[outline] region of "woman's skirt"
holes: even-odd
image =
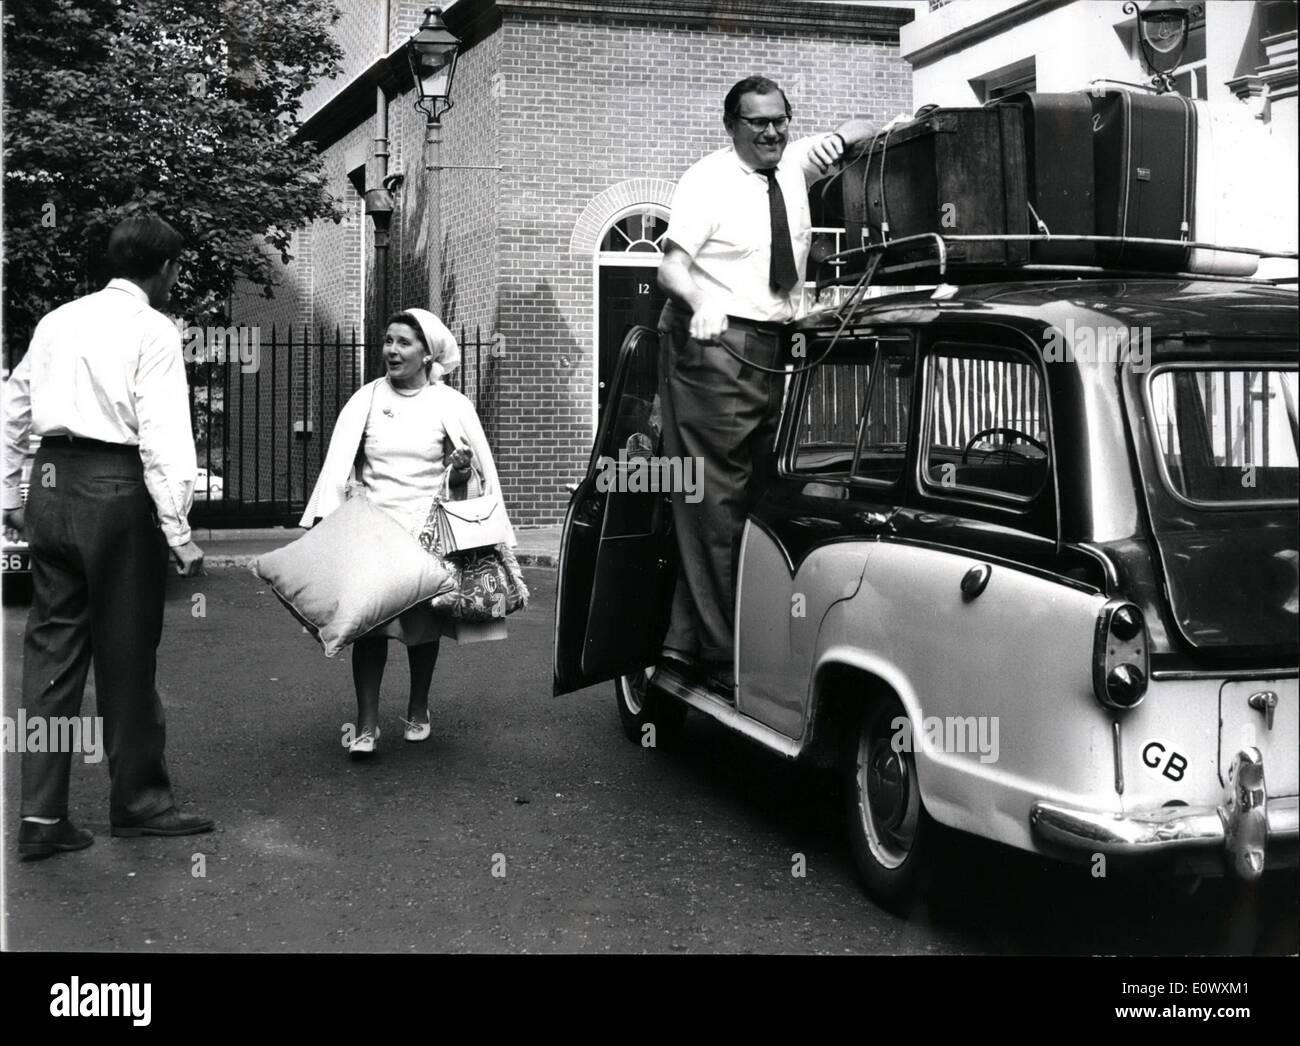
[[[407,610],[397,617],[373,629],[360,638],[381,638],[395,639],[407,646],[416,646],[438,641],[443,632],[443,614],[435,613],[429,606],[422,604]]]

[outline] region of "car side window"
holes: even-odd
[[[862,428],[861,446],[854,472],[856,478],[893,484],[904,472],[908,436],[914,369],[913,351],[910,340],[902,343],[882,343]]]
[[[870,382],[870,356],[822,363],[810,372],[794,442],[792,470],[800,474],[833,475],[848,476],[852,468],[858,439],[859,424],[865,409]]]
[[[1034,498],[1047,481],[1049,461],[1047,411],[1041,377],[1029,358],[1013,351],[990,347],[975,348],[940,346],[928,358],[926,368],[926,397],[928,411],[921,476],[928,487],[946,490],[979,492],[1022,499]]]

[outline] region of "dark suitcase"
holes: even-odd
[[[1025,152],[1022,120],[1018,111],[1007,108],[939,108],[876,136],[868,150],[842,175],[846,249],[924,233],[952,236],[1030,232],[1025,191]],[[948,249],[949,273],[956,276],[969,269],[996,269],[1023,264],[1028,258],[1028,246],[1023,242],[951,243]],[[933,274],[934,247],[924,243],[889,253],[876,282],[918,282]],[[865,263],[859,259],[849,269],[860,272]],[[884,270],[891,266],[899,268],[893,276]]]
[[[1096,231],[1096,214],[1092,100],[1087,92],[1061,93],[1030,93],[1011,95],[991,105],[1012,107],[1022,117],[1026,154],[1026,190],[1031,232],[1049,231],[1053,235],[1093,235]],[[1032,263],[1051,265],[1092,265],[1096,263],[1096,245],[1084,242],[1034,243],[1030,247],[1029,256]]]
[[[1195,193],[1196,120],[1192,102],[1176,94],[1159,95],[1122,91],[1110,91],[1090,96],[1093,113],[1093,141],[1098,235],[1158,238],[1176,240],[1191,239]],[[1187,248],[1137,244],[1098,245],[1099,262],[1132,270],[1182,271],[1187,268],[1190,253]]]

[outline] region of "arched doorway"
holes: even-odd
[[[603,413],[620,347],[628,329],[635,325],[656,326],[666,298],[657,283],[657,270],[662,258],[662,242],[668,228],[668,209],[659,205],[642,204],[624,210],[615,216],[603,230],[596,253],[596,282],[595,327],[597,344],[596,389],[597,421]]]

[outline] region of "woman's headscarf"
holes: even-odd
[[[419,308],[409,308],[402,311],[417,321],[426,344],[433,358],[430,380],[437,381],[460,365],[460,351],[456,339],[442,321],[430,311]]]

